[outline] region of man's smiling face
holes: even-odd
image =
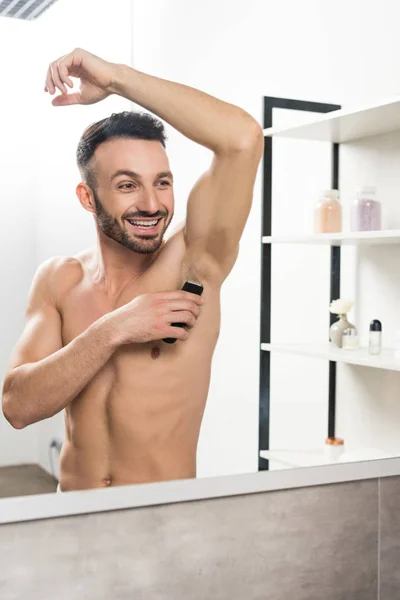
[[[131,250],[143,254],[155,253],[161,246],[165,232],[173,217],[174,205],[173,180],[167,155],[161,143],[157,141],[118,138],[100,144],[96,150],[92,162],[92,166],[98,186],[93,191],[96,207],[96,220],[101,231],[107,236]]]

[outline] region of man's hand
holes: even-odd
[[[153,292],[140,295],[121,307],[107,314],[105,320],[111,325],[112,335],[118,345],[134,343],[145,343],[173,337],[183,341],[188,340],[189,334],[186,329],[172,326],[172,323],[184,323],[189,330],[193,328],[200,314],[200,308],[204,303],[204,299],[196,294],[181,290],[162,292]]]
[[[55,106],[63,106],[75,104],[81,104],[85,105],[97,103],[105,98],[114,92],[113,85],[119,65],[115,63],[108,62],[82,49],[78,48],[70,53],[56,60],[50,64],[47,74],[44,91],[54,94],[57,87],[62,94],[55,97],[51,103]],[[67,85],[72,89],[73,83],[70,77],[80,78],[80,92],[68,94]]]

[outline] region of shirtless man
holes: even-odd
[[[213,151],[212,165],[199,179],[189,195],[186,220],[165,242],[164,235],[174,212],[173,179],[164,145],[163,123],[149,114],[127,112],[114,115],[85,130],[76,153],[82,178],[75,191],[83,208],[93,214],[97,232],[97,244],[73,257],[53,257],[39,266],[29,292],[25,328],[13,352],[3,386],[3,412],[8,421],[18,430],[65,410],[66,437],[60,460],[60,489],[64,491],[196,477],[196,448],[209,386],[211,364],[220,326],[220,287],[236,262],[240,239],[251,207],[254,183],[263,148],[263,131],[246,111],[193,88],[145,74],[128,66],[109,62],[79,48],[50,64],[44,91],[58,94],[51,103],[55,106],[95,103],[115,93],[149,110],[189,138]],[[187,279],[198,281],[205,287],[201,298],[180,289]],[[80,78],[80,92],[69,94],[66,86],[74,87],[70,77]],[[164,337],[178,338],[175,344],[165,344]],[[184,323],[186,328],[171,327],[176,322]]]

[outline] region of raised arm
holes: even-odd
[[[254,183],[264,144],[263,132],[257,121],[242,109],[191,87],[151,76],[128,67],[122,67],[116,80],[115,88],[119,94],[143,106],[163,119],[187,137],[213,151],[214,155],[210,167],[199,179],[189,195],[184,233],[187,252],[185,262],[204,278],[212,277],[221,283],[229,273],[236,261],[240,241],[252,204]]]
[[[47,74],[45,90],[53,94],[57,87],[62,93],[53,99],[54,106],[63,106],[79,103],[88,104],[100,101],[109,94],[116,93],[136,103],[154,113],[190,139],[210,149],[214,154],[210,168],[200,177],[189,197],[186,224],[184,231],[187,251],[186,262],[193,265],[206,276],[210,274],[222,281],[230,271],[237,257],[239,242],[245,226],[252,203],[254,182],[263,150],[263,132],[256,120],[240,107],[225,102],[195,88],[149,75],[127,66],[111,63],[81,49],[77,49],[51,64]],[[71,86],[70,76],[81,78],[81,89],[79,93],[67,94],[66,84]]]
[[[14,428],[21,429],[28,425],[52,416],[62,410],[87,384],[104,364],[115,350],[114,338],[109,333],[110,328],[101,320],[97,321],[83,333],[66,346],[62,347],[60,315],[54,303],[52,284],[59,259],[55,258],[45,262],[38,268],[31,286],[27,306],[25,328],[14,349],[3,384],[2,397],[3,414]]]

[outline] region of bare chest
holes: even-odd
[[[156,387],[158,377],[162,377],[164,381],[174,379],[174,371],[181,373],[181,377],[198,367],[201,361],[210,362],[218,338],[220,325],[220,299],[219,290],[210,289],[205,284],[203,295],[205,302],[195,326],[190,332],[188,340],[167,344],[160,339],[149,343],[124,345],[117,349],[102,371],[104,377],[112,375],[113,381],[134,382],[136,387],[142,383],[146,386]],[[168,268],[154,269],[124,291],[115,303],[100,292],[86,280],[82,280],[69,290],[60,303],[60,309],[62,320],[62,338],[64,347],[91,326],[98,319],[143,294],[180,289],[190,274],[179,266],[169,265]]]

